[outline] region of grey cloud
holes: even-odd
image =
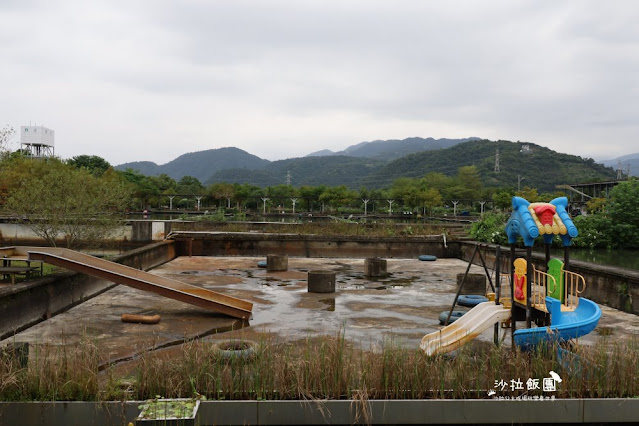
[[[594,154],[600,134],[588,128],[606,129],[614,140],[630,140],[637,129],[639,55],[635,54],[639,40],[639,4],[632,1],[462,1],[440,2],[408,1],[256,1],[177,2],[164,1],[108,2],[1,2],[0,15],[11,21],[0,27],[0,52],[11,68],[0,71],[8,106],[0,106],[0,116],[32,117],[33,112],[54,109],[59,128],[69,127],[64,113],[47,93],[63,93],[69,113],[83,111],[116,116],[124,129],[136,124],[134,116],[150,128],[161,121],[165,133],[174,135],[203,117],[210,121],[201,140],[187,136],[203,150],[216,140],[230,141],[250,151],[285,131],[298,132],[298,138],[334,126],[333,132],[307,150],[326,148],[328,143],[338,143],[341,130],[344,145],[355,143],[353,126],[369,127],[393,133],[405,122],[408,134],[388,134],[395,138],[414,136],[451,137],[473,135],[549,142],[559,151],[573,150],[577,139]],[[127,132],[107,126],[102,140],[121,138],[134,157],[119,161],[145,159],[127,139]],[[412,133],[420,121],[426,129],[459,129],[460,135]],[[260,119],[260,132],[228,126],[229,121],[242,123]],[[32,19],[36,30],[20,36],[21,19]],[[326,123],[333,117],[345,117],[344,122]],[[33,95],[29,102],[19,96],[25,91]],[[121,105],[121,111],[108,111],[111,104]],[[172,143],[157,136],[158,146]],[[288,134],[281,140],[294,140],[296,135]],[[171,109],[154,108],[159,102]],[[362,139],[384,138],[367,134]],[[276,151],[287,152],[285,144]]]

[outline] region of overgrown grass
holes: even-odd
[[[532,353],[524,353],[507,348],[463,349],[454,357],[443,356],[429,357],[414,347],[405,347],[390,339],[382,345],[363,349],[340,336],[333,337],[310,337],[304,342],[286,343],[270,340],[260,342],[252,358],[223,358],[213,342],[199,341],[184,343],[178,353],[150,352],[140,356],[132,367],[134,374],[127,376],[114,366],[99,372],[99,349],[89,341],[69,346],[43,346],[32,352],[28,367],[22,368],[5,356],[0,363],[0,399],[5,401],[26,400],[144,400],[160,395],[167,398],[181,398],[204,394],[208,399],[227,400],[257,399],[262,400],[354,399],[360,401],[370,399],[397,399],[490,398],[490,390],[503,397],[551,395],[542,391],[542,382],[553,370],[564,378],[552,395],[559,398],[602,397],[639,397],[639,347],[636,341],[601,345],[596,348],[576,347],[571,355],[558,358],[556,348],[548,348]],[[537,379],[540,389],[528,390],[526,384],[529,379]],[[511,387],[517,380],[521,382],[522,390]],[[507,384],[504,390],[496,385],[501,381]]]
[[[33,267],[38,269],[30,273],[29,279],[27,279],[26,274],[17,274],[15,277],[15,282],[17,283],[48,275],[58,273],[64,270],[59,267],[45,263],[20,261],[15,261],[15,260],[11,262],[11,266],[20,267]]]

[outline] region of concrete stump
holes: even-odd
[[[313,271],[308,271],[308,292],[317,293],[331,293],[335,292],[336,274],[334,271],[320,271],[317,270]]]
[[[386,259],[374,257],[375,258],[366,258],[364,268],[365,269],[364,274],[367,277],[387,277],[387,263]]]
[[[288,267],[288,259],[287,255],[280,255],[268,254],[267,257],[267,263],[266,268],[268,272],[287,271]]]
[[[479,274],[469,273],[466,278],[464,282],[461,294],[477,294],[484,295],[486,292],[486,276],[483,274]],[[461,273],[457,275],[457,287],[459,287],[465,274]]]

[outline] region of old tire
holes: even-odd
[[[460,295],[457,302],[460,306],[471,307],[473,307],[479,304],[479,303],[486,302],[489,300],[487,297],[480,295]]]
[[[241,359],[248,360],[253,359],[256,355],[257,344],[255,342],[242,340],[229,340],[231,341],[226,341],[215,344],[215,351],[223,360],[237,360]]]
[[[463,316],[466,312],[464,311],[458,311],[456,310],[452,312],[449,322],[450,325],[452,323]],[[450,311],[443,311],[439,316],[439,321],[441,325],[444,325]]]
[[[417,257],[421,261],[433,261],[437,260],[437,257],[433,255],[421,255]]]

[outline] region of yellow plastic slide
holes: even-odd
[[[445,353],[455,350],[467,342],[477,337],[483,332],[498,322],[508,320],[511,315],[510,309],[501,305],[497,305],[492,301],[487,301],[479,304],[461,317],[451,324],[439,330],[424,336],[421,341],[420,348],[429,355],[433,355]]]

